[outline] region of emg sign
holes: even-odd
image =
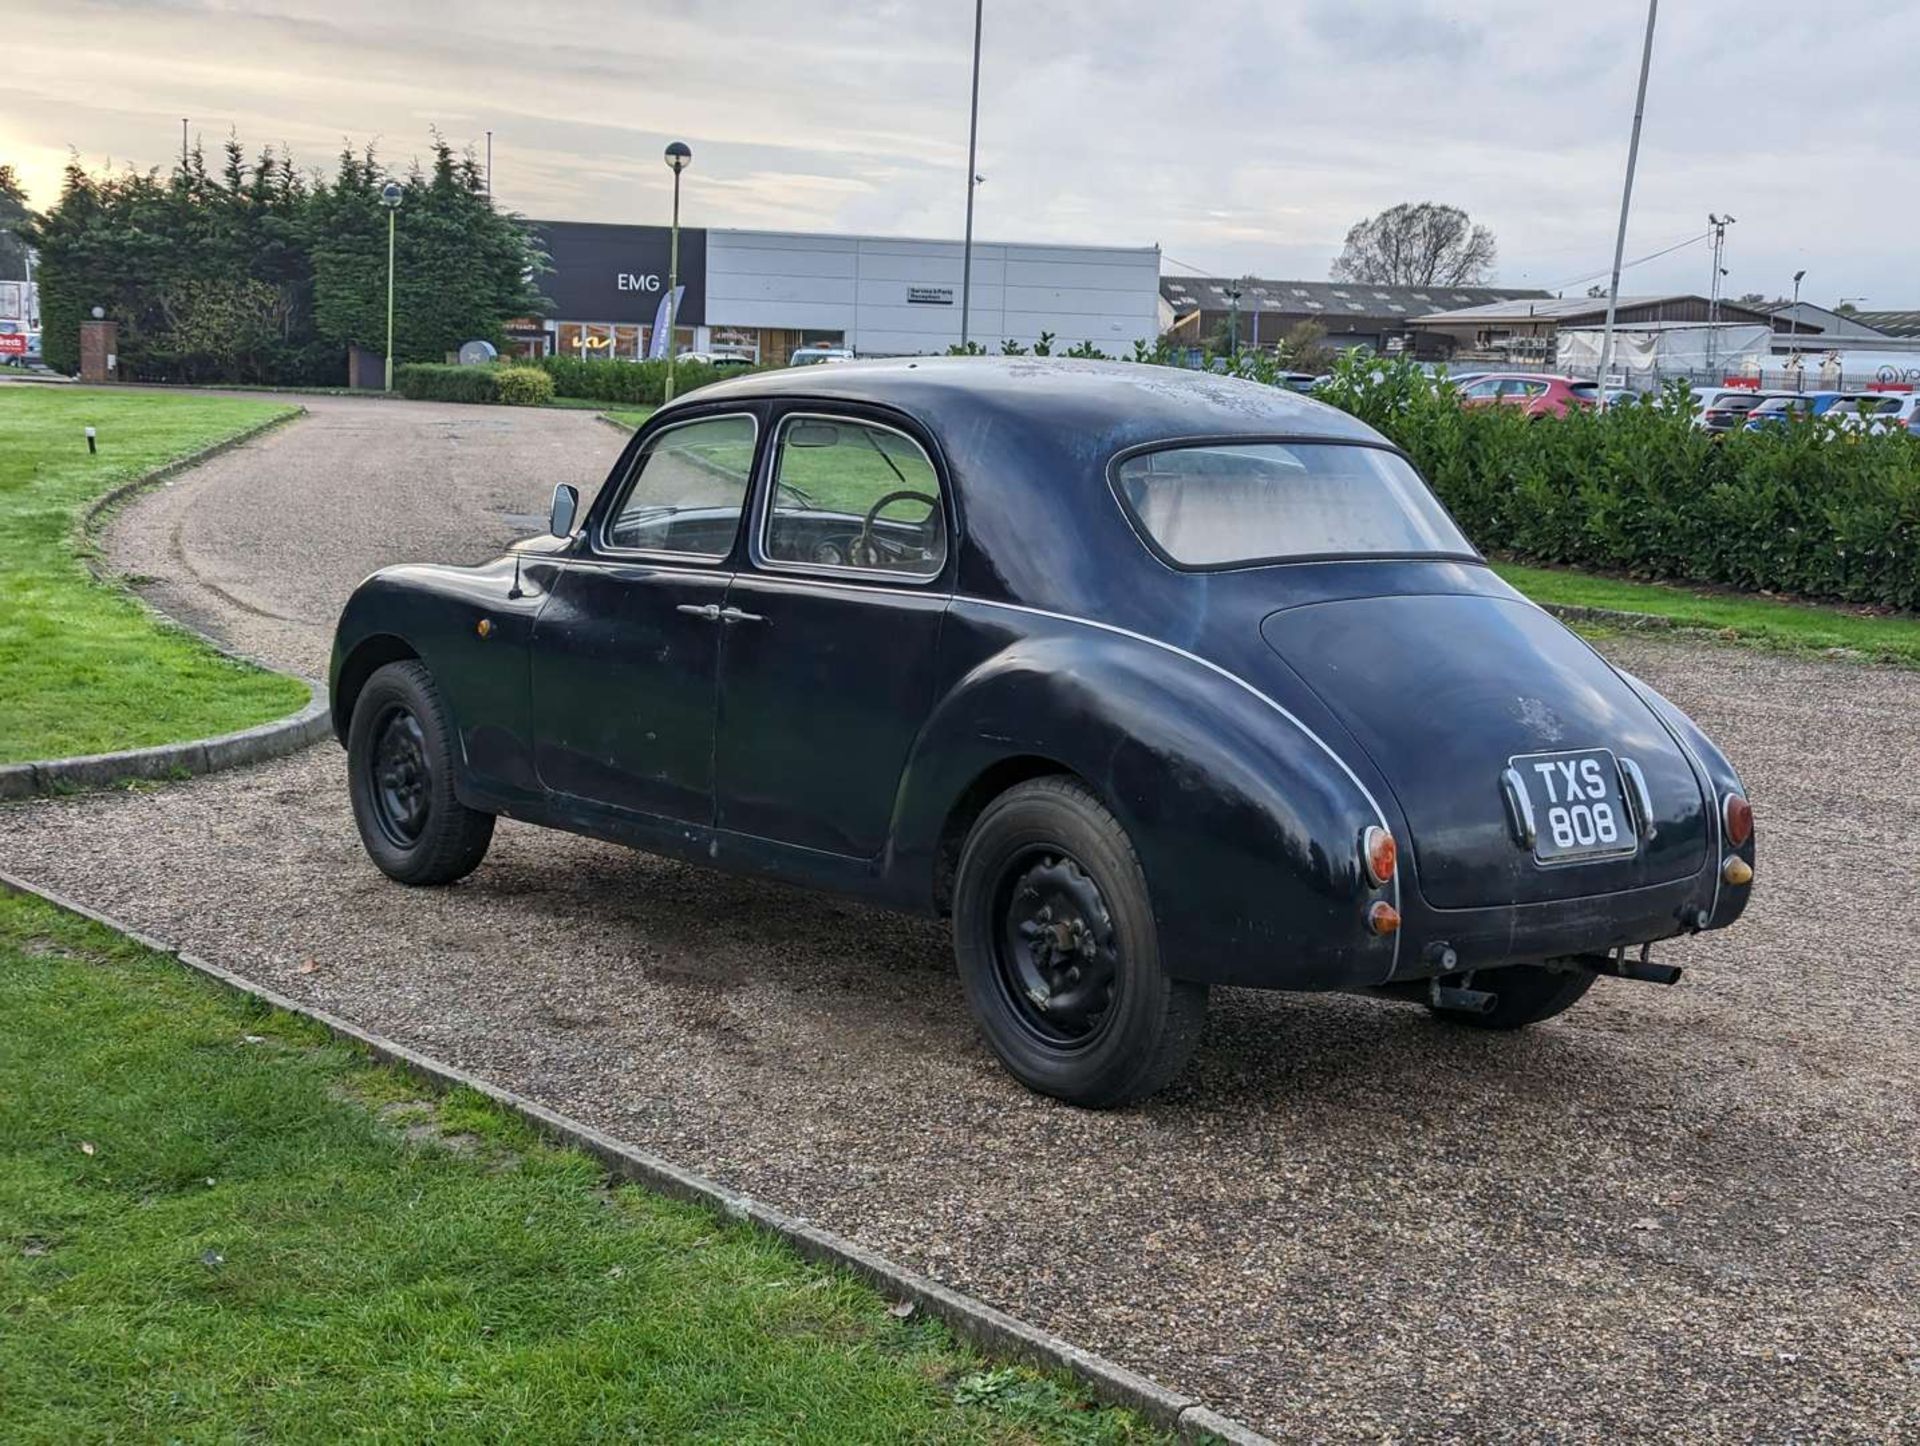
[[[597,323],[652,323],[666,290],[671,261],[671,233],[668,227],[572,222],[534,222],[529,225],[549,259],[550,271],[536,277],[536,284],[552,304],[543,311],[549,320]],[[681,228],[678,275],[684,290],[677,311],[681,325],[704,324],[706,232],[698,228]]]

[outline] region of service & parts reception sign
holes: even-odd
[[[653,324],[668,285],[671,255],[671,231],[669,227],[572,222],[531,222],[530,227],[553,270],[536,278],[538,287],[553,303],[545,313],[550,320],[595,323],[607,322]],[[683,293],[676,315],[677,326],[703,325],[707,241],[705,229],[681,227],[679,239],[679,278]]]

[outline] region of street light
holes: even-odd
[[[384,378],[384,390],[390,393],[393,385],[394,278],[395,274],[395,222],[404,194],[403,189],[398,183],[390,181],[382,188],[380,201],[389,213],[389,238],[386,343]]]
[[[663,158],[673,173],[673,201],[670,252],[670,270],[666,312],[666,357],[668,365],[664,386],[664,401],[673,400],[676,365],[675,343],[680,193],[681,172],[691,163],[692,152],[684,142],[674,141],[666,147]]]
[[[1611,364],[1625,238],[1643,120],[1652,49],[1657,19],[1657,0],[1649,0],[1647,18],[1622,196],[1597,379],[1596,408],[1606,412],[1608,397],[1608,374]]]
[[[962,352],[966,351],[970,340],[970,301],[975,187],[984,179],[977,174],[977,132],[979,109],[979,82],[984,0],[976,0],[974,35],[968,155],[968,177],[963,248],[963,265],[960,338]]]

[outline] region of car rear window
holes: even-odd
[[[1374,446],[1290,442],[1176,446],[1130,456],[1115,469],[1118,490],[1140,529],[1169,561],[1180,567],[1205,568],[1328,557],[1478,556],[1411,466],[1400,455]]]

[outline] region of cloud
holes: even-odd
[[[693,223],[956,236],[962,226],[972,10],[960,0],[825,6],[778,0],[583,0],[551,7],[483,0],[8,0],[9,104],[0,115],[0,158],[18,161],[37,200],[50,201],[69,145],[89,163],[169,164],[184,114],[212,147],[236,130],[249,147],[286,144],[310,166],[371,140],[399,167],[426,147],[430,126],[479,151],[493,130],[497,197],[526,215],[603,220],[662,221],[671,191],[660,148],[675,137],[694,146],[684,212]],[[1610,254],[1644,14],[1635,4],[1548,8],[1495,18],[1472,0],[1218,1],[1176,12],[1141,0],[986,0],[977,227],[984,238],[1162,245],[1170,256],[1217,271],[1321,276],[1353,221],[1405,199],[1459,204],[1499,234],[1503,281],[1547,285],[1605,268]],[[1628,252],[1641,255],[1702,230],[1708,209],[1742,217],[1729,239],[1730,289],[1777,291],[1804,265],[1809,297],[1920,301],[1907,256],[1920,205],[1901,184],[1920,111],[1907,54],[1815,13],[1782,7],[1765,18],[1766,57],[1707,7],[1664,7]],[[1705,255],[1692,247],[1630,275],[1636,289],[1703,288]],[[1874,26],[1883,35],[1920,16],[1914,0],[1888,0]]]

